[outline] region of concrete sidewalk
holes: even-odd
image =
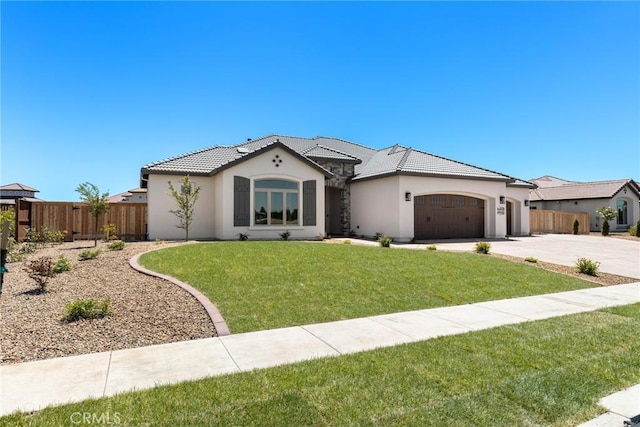
[[[46,406],[80,401],[94,397],[111,396],[118,393],[213,376],[246,371],[330,356],[335,356],[430,339],[439,336],[459,334],[498,326],[596,310],[603,308],[640,302],[640,283],[621,285],[510,299],[376,316],[342,321],[263,331],[190,341],[9,365],[0,365],[0,416],[16,411],[34,411]]]

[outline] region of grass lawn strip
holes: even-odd
[[[439,251],[394,250],[372,247],[301,242],[219,242],[180,246],[141,255],[140,263],[149,269],[173,276],[193,286],[205,295],[217,306],[232,332],[237,333],[333,321],[406,311],[588,288],[595,284],[575,278],[485,255]]]
[[[405,426],[428,425],[521,426],[573,426],[593,418],[604,411],[596,405],[599,398],[637,383],[640,378],[640,350],[637,338],[640,334],[640,303],[627,306],[509,326],[350,355],[207,379],[42,410],[33,414],[16,414],[0,419],[2,425],[67,425],[72,414],[79,412],[116,415],[126,425],[202,425],[271,426],[294,425],[333,426],[354,425]]]

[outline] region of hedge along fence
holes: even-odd
[[[537,233],[573,234],[573,223],[576,218],[579,222],[578,234],[589,234],[590,230],[590,218],[588,213],[582,213],[532,209],[530,212],[530,233]]]
[[[65,241],[92,239],[94,230],[94,219],[89,212],[87,204],[78,202],[31,202],[30,228],[40,231],[45,227],[51,230],[67,230]],[[98,218],[98,238],[105,238],[102,228],[106,224],[116,224],[116,235],[123,240],[147,240],[146,226],[147,222],[147,203],[110,203],[108,212]]]

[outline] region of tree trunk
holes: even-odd
[[[96,217],[94,217],[95,224],[94,227],[94,247],[97,247],[97,240],[98,222],[98,218]]]

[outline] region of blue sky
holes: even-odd
[[[213,145],[230,145],[274,133],[305,137],[334,136],[377,148],[400,144],[528,180],[547,174],[570,180],[585,181],[640,177],[640,2],[257,2],[1,2],[1,184],[17,182],[36,187],[44,200],[79,200],[74,188],[87,180],[112,195],[138,186],[142,165]]]

